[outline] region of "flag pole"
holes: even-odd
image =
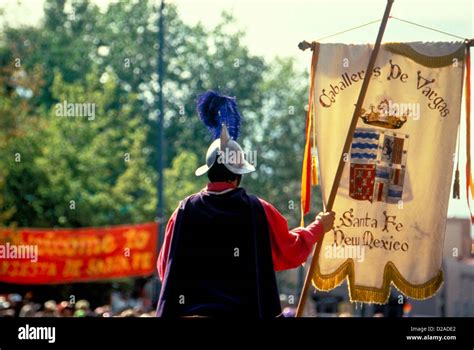
[[[165,225],[166,225],[165,221],[164,184],[164,130],[164,97],[163,92],[165,71],[164,58],[165,34],[164,36],[165,24],[165,16],[164,12],[165,6],[165,0],[161,0],[159,7],[158,30],[158,88],[159,88],[156,101],[156,107],[158,112],[157,127],[157,135],[158,133],[157,144],[158,155],[157,164],[157,172],[158,176],[157,183],[157,219],[158,223],[157,248],[159,252],[164,241]],[[161,283],[155,272],[154,277],[154,283],[152,299],[152,303],[154,304],[158,302],[159,294],[161,287]]]
[[[331,211],[333,206],[345,165],[344,154],[348,153],[351,145],[353,136],[357,123],[358,119],[373,71],[375,63],[380,47],[382,39],[394,0],[387,0],[387,4],[372,53],[371,54],[367,67],[366,72],[357,102],[356,106],[354,110],[350,127],[348,131],[340,160],[328,200],[325,207],[325,211]],[[302,317],[311,282],[317,262],[316,250],[316,246],[315,246],[310,266],[307,273],[302,291],[299,299],[296,316]],[[305,47],[304,43],[300,48]]]

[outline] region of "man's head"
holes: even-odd
[[[209,169],[207,173],[210,182],[224,182],[233,183],[237,186],[239,186],[242,178],[242,175],[235,174],[228,170],[226,166],[222,163],[220,163],[217,159],[214,163]]]

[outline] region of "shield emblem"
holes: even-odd
[[[357,200],[364,200],[391,203],[397,203],[402,199],[403,191],[403,186],[406,169],[406,158],[408,143],[408,135],[404,134],[375,129],[363,128],[357,128],[354,134],[353,141],[351,147],[351,159],[349,193],[350,197]]]

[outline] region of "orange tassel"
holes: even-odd
[[[319,184],[318,180],[317,161],[316,156],[314,155],[312,156],[311,173],[311,184],[312,186],[316,186]]]

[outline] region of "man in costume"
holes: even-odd
[[[289,231],[287,221],[272,205],[260,198],[247,194],[244,188],[239,187],[243,175],[256,170],[245,158],[243,150],[237,142],[241,117],[234,98],[209,91],[199,96],[197,104],[198,114],[215,137],[206,154],[206,164],[196,170],[197,177],[207,173],[210,182],[203,190],[184,199],[172,215],[166,227],[165,239],[158,260],[158,272],[163,283],[157,309],[157,317],[184,317],[188,316],[269,318],[281,315],[281,308],[275,275],[275,271],[294,268],[305,262],[314,244],[322,238],[324,233],[333,228],[334,212],[320,213],[310,225]]]

